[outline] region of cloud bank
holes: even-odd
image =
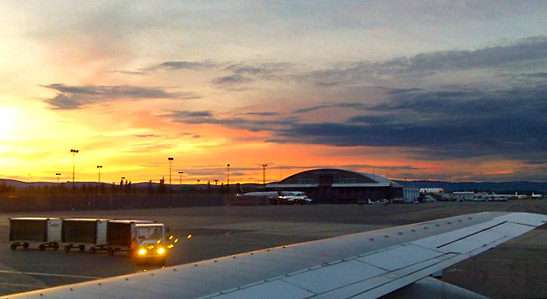
[[[84,106],[97,103],[106,102],[123,99],[194,99],[200,97],[191,93],[179,93],[181,92],[171,93],[159,88],[153,88],[130,86],[97,86],[93,85],[79,86],[70,86],[62,84],[50,84],[43,87],[56,91],[57,95],[52,98],[43,100],[50,105],[54,109],[65,110],[76,109],[80,109]]]
[[[547,111],[547,88],[532,88],[521,87],[504,90],[499,90],[490,92],[465,88],[461,90],[431,91],[410,89],[405,91],[395,89],[391,94],[391,101],[368,107],[365,114],[352,117],[341,123],[324,122],[302,123],[292,124],[287,128],[274,132],[273,142],[324,144],[339,146],[356,146],[399,147],[404,148],[416,158],[427,159],[466,158],[489,155],[509,158],[536,159],[540,153],[547,151],[547,137],[544,133],[547,126],[547,120],[544,116]]]
[[[381,78],[397,76],[417,76],[432,75],[439,72],[445,72],[478,69],[508,67],[533,62],[545,62],[547,58],[547,36],[538,36],[521,40],[510,44],[484,48],[476,50],[458,50],[424,53],[409,57],[401,57],[388,60],[375,62],[365,61],[346,63],[340,63],[334,67],[309,73],[301,77],[313,80],[319,87],[331,87],[346,84],[353,84],[375,78]],[[536,76],[543,76],[539,72]]]

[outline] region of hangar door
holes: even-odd
[[[319,178],[319,182],[320,186],[331,186],[333,184],[334,180],[332,175],[321,175]]]

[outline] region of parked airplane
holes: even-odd
[[[372,202],[369,198],[367,204],[370,205],[382,204],[386,205],[390,203],[389,202],[388,200],[384,198],[385,199],[373,201]]]
[[[515,194],[499,194],[493,193],[488,196],[489,197],[489,201],[507,201],[513,199],[523,199],[527,197],[527,195],[519,195],[518,192],[513,193]]]
[[[451,296],[461,298],[485,298],[480,295],[435,279],[430,276],[466,259],[476,255],[547,223],[547,215],[526,213],[484,212],[402,226],[273,248],[145,272],[34,291],[8,296],[11,298],[229,298],[375,298],[390,294],[395,298],[447,298]]]
[[[381,204],[388,205],[389,203],[390,202],[386,199],[379,200],[373,201],[370,198],[366,200],[367,201],[361,200],[357,201],[357,204],[362,205],[366,204],[369,205],[374,205]]]
[[[236,186],[236,197],[253,197],[266,198],[274,201],[280,204],[307,204],[311,203],[312,199],[307,196],[304,191],[267,191],[249,192],[245,192],[239,183]]]
[[[291,205],[292,204],[300,204],[302,205],[307,204],[311,204],[312,200],[312,199],[305,195],[280,195],[278,198],[278,203],[283,204],[287,204]]]
[[[275,199],[279,196],[279,192],[277,191],[267,191],[249,192],[245,192],[239,183],[236,186],[236,196],[239,197],[261,197],[271,199]]]
[[[542,199],[543,197],[543,195],[541,194],[536,194],[532,192],[532,195],[529,197],[536,199]]]

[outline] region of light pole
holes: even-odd
[[[56,173],[57,181],[57,199],[59,196],[59,191],[60,189],[59,180],[61,173]]]
[[[101,165],[97,165],[98,173],[98,196],[100,199],[101,191],[101,170],[103,166]]]
[[[73,189],[75,185],[75,155],[80,151],[76,149],[71,149],[70,151],[72,154],[73,170],[72,180],[73,184]]]
[[[263,185],[267,185],[265,183],[265,170],[268,165],[269,164],[262,164],[263,172]]]
[[[182,194],[182,175],[184,172],[182,171],[177,172],[179,173],[180,179],[179,178],[180,191]]]
[[[171,193],[171,183],[172,185],[171,177],[172,161],[175,159],[172,157],[168,157],[169,165],[169,193]]]
[[[75,155],[80,152],[79,151],[78,149],[71,149],[70,151],[72,155],[73,168],[72,183],[72,210],[76,209],[75,208]]]
[[[226,194],[230,195],[230,186],[229,188],[230,180],[230,165],[228,162],[227,167],[227,179]]]
[[[230,165],[228,162],[227,167],[227,185],[229,188],[230,180]]]
[[[124,182],[123,182],[125,179],[125,177],[121,177],[121,181],[120,185],[121,191],[122,199],[123,201],[124,191]]]

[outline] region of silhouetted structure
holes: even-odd
[[[402,199],[403,194],[403,190],[402,186],[384,177],[368,173],[362,173],[340,169],[315,169],[298,173],[294,175],[290,176],[279,182],[269,184],[265,185],[267,190],[288,191],[304,191],[312,198],[314,203],[350,203],[365,202],[369,199],[373,200],[390,199]]]

